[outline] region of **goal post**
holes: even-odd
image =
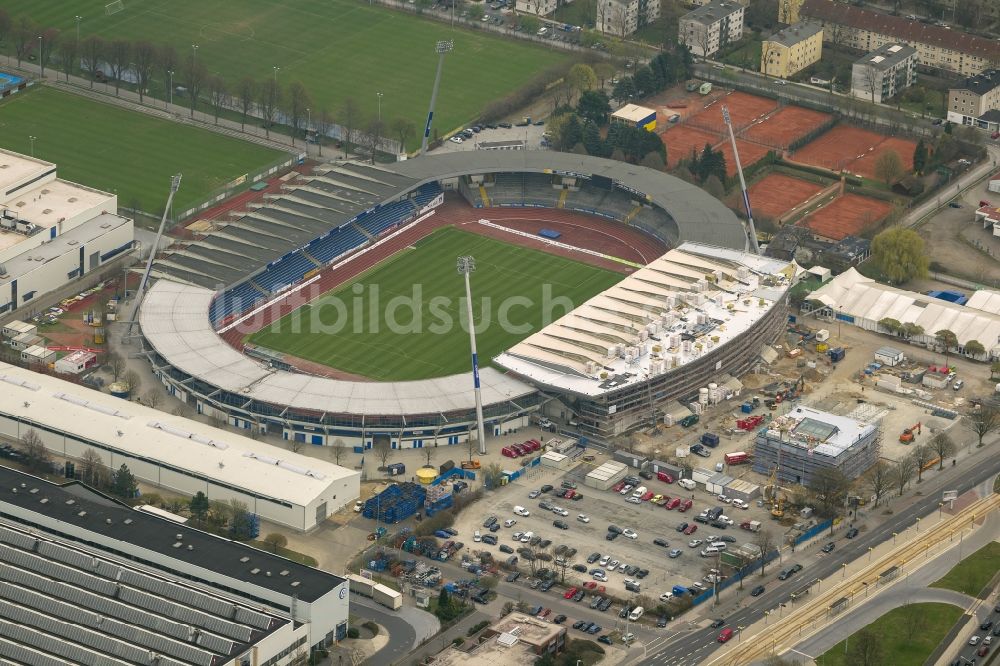
[[[124,5],[123,0],[115,0],[105,5],[106,15],[112,15],[122,11],[125,9]]]

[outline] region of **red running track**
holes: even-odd
[[[466,231],[500,239],[508,243],[540,250],[618,272],[628,273],[634,270],[631,266],[572,250],[554,247],[540,240],[494,229],[478,223],[481,218],[516,230],[536,233],[539,228],[551,228],[564,234],[560,242],[646,265],[663,254],[669,249],[661,242],[637,228],[599,217],[561,209],[491,208],[479,209],[471,207],[456,195],[449,195],[433,216],[378,246],[346,265],[324,269],[316,282],[264,310],[229,330],[220,336],[229,344],[242,352],[242,339],[292,312],[324,294],[350,281],[442,227],[456,226]]]

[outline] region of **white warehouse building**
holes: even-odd
[[[133,220],[117,216],[117,196],[58,179],[54,164],[0,149],[0,313],[14,310],[40,296],[81,278],[132,249],[134,238]]]
[[[117,398],[48,376],[0,362],[0,435],[20,440],[28,430],[34,430],[51,453],[71,459],[80,459],[89,448],[97,452],[106,466],[115,470],[125,463],[138,480],[187,495],[202,491],[211,499],[226,501],[237,498],[262,519],[303,531],[313,529],[341,507],[358,499],[360,488],[360,473],[334,464],[281,449],[268,444]]]

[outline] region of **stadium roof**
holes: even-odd
[[[212,290],[160,279],[150,289],[143,302],[139,317],[142,333],[149,345],[173,367],[214,386],[259,402],[322,413],[372,415],[399,415],[440,414],[474,409],[471,373],[424,380],[392,383],[344,381],[275,369],[249,358],[225,343],[216,333],[209,319],[209,306],[215,294]],[[479,371],[484,405],[499,403],[536,392],[533,387],[488,367]]]
[[[734,343],[784,295],[794,271],[793,264],[742,252],[691,242],[682,244],[496,357],[498,364],[542,385],[591,396],[617,390],[623,386],[671,371],[708,353],[714,348]]]
[[[0,466],[0,501],[18,509],[17,516],[22,519],[31,511],[63,524],[100,537],[82,540],[97,544],[102,538],[115,543],[113,550],[134,557],[140,549],[174,560],[178,569],[183,565],[222,576],[288,597],[296,596],[304,602],[311,603],[338,587],[345,580],[341,577],[238,542],[216,536],[153,514],[137,510],[105,496],[78,482],[59,485],[28,474]],[[264,572],[272,571],[272,576],[253,574],[254,569]],[[174,547],[180,541],[185,547]]]
[[[919,293],[902,290],[879,283],[850,268],[810,294],[808,298],[819,302],[837,312],[873,322],[877,322],[885,318],[891,318],[903,323],[915,323],[922,327],[926,336],[933,337],[937,331],[944,329],[954,332],[960,346],[973,339],[981,342],[989,353],[997,348],[1000,337],[1000,315],[990,312],[989,296],[973,297],[979,309],[955,304]]]
[[[606,177],[647,198],[651,202],[665,210],[677,223],[680,241],[696,241],[739,250],[747,249],[747,238],[743,225],[730,209],[698,187],[662,172],[636,165],[608,159],[554,151],[457,151],[439,155],[426,156],[393,164],[387,168],[413,179],[418,184],[466,174],[501,172],[520,172],[549,173]]]
[[[0,362],[0,414],[43,425],[56,432],[63,432],[158,463],[189,471],[248,492],[306,507],[322,495],[335,481],[356,475],[355,471],[324,461],[294,453],[195,421],[175,416],[52,377]]]

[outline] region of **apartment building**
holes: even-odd
[[[973,76],[989,69],[1000,67],[1000,41],[975,36],[960,30],[927,24],[901,17],[878,13],[830,0],[783,0],[779,5],[779,20],[790,23],[807,20],[820,22],[824,26],[823,37],[825,42],[869,52],[888,44],[899,43],[916,48],[919,65],[967,76]]]
[[[558,6],[558,0],[516,0],[515,5],[516,12],[534,14],[540,16],[547,16],[556,10]]]
[[[596,11],[596,27],[604,33],[620,37],[624,37],[635,32],[640,28],[656,20],[660,14],[660,0],[598,0]]]
[[[867,54],[852,65],[851,91],[853,96],[878,103],[893,97],[906,88],[912,86],[916,80],[917,51],[912,47],[901,44],[887,44]]]
[[[1000,131],[1000,69],[991,69],[975,76],[965,79],[961,85],[949,90],[947,119],[956,124],[975,126],[991,132]]]
[[[694,55],[705,57],[715,54],[723,46],[738,40],[743,36],[745,7],[734,0],[710,0],[712,1],[687,13],[680,18],[678,29],[678,41],[685,44]]]
[[[787,78],[820,60],[822,54],[823,28],[819,23],[803,22],[787,27],[762,41],[761,70],[765,75],[780,78]]]

